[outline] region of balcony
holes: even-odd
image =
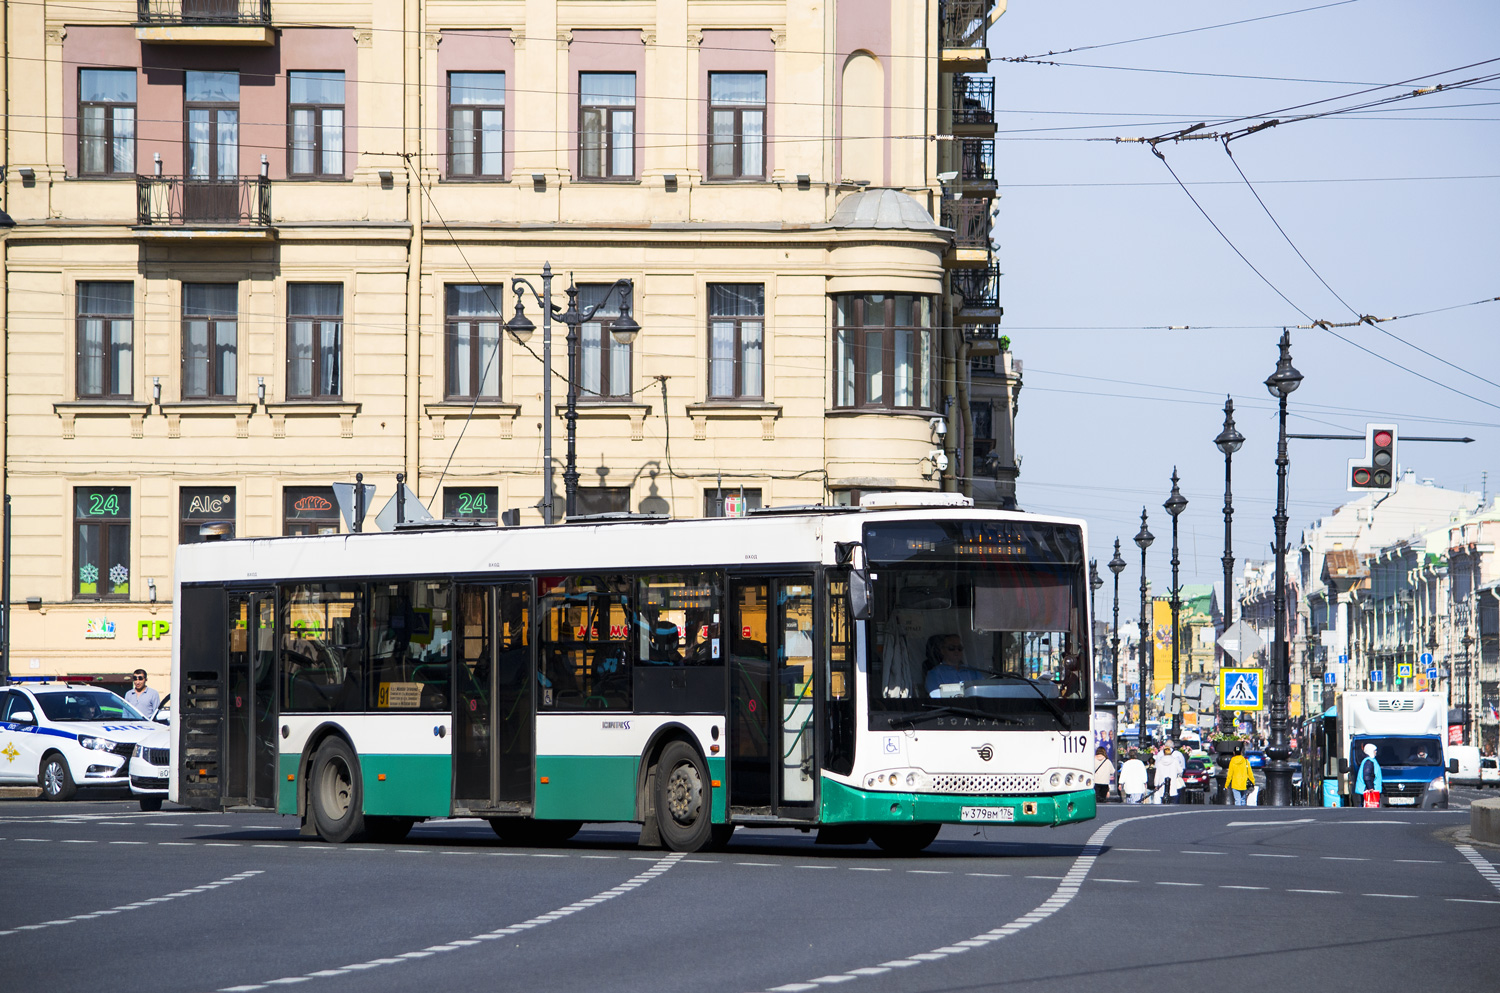
[[[941,71],[958,71],[968,68],[976,68],[982,71],[988,65],[987,33],[995,0],[942,0],[939,9],[939,37]]]
[[[274,236],[271,227],[271,186],[269,180],[261,177],[243,177],[209,180],[159,176],[137,176],[137,232],[142,237],[157,238],[227,239],[266,240]]]
[[[944,200],[941,207],[941,225],[954,231],[953,243],[944,261],[953,266],[965,266],[982,265],[989,261],[990,249],[990,201],[986,199],[965,199]]]
[[[275,43],[275,34],[272,28],[270,0],[138,0],[136,35],[139,41],[157,44],[269,46]]]
[[[981,324],[979,325],[966,325],[963,330],[965,342],[969,345],[971,360],[971,371],[994,376],[996,372],[993,356],[999,356],[1001,333],[999,324]]]
[[[995,128],[994,104],[995,80],[991,76],[956,74],[953,78],[952,107],[952,129],[954,134],[970,134],[993,135]]]
[[[960,151],[958,175],[957,179],[959,187],[966,191],[992,192],[996,190],[995,163],[995,142],[991,139],[979,139],[972,138],[959,140]]]
[[[992,262],[982,267],[954,270],[950,273],[952,290],[961,297],[962,302],[958,311],[958,321],[968,324],[998,324],[1003,316],[1003,309],[1000,305],[999,279],[1001,275],[998,264]]]

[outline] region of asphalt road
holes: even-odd
[[[1112,991],[1236,988],[1487,991],[1500,987],[1500,850],[1455,842],[1474,792],[1458,790],[1451,811],[1107,806],[1095,822],[1056,829],[948,828],[921,858],[890,858],[871,846],[827,848],[795,832],[742,831],[726,852],[681,856],[635,848],[633,831],[589,826],[571,843],[552,849],[506,848],[480,820],[419,825],[401,845],[327,845],[298,838],[294,820],[271,815],[209,814],[172,807],[147,815],[127,801],[0,801],[0,991],[202,993],[298,988],[313,993],[400,990],[648,991],[655,993],[839,990],[873,993],[1047,988],[1104,983]]]

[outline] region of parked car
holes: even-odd
[[[1447,766],[1450,785],[1479,787],[1484,786],[1481,769],[1481,759],[1477,745],[1449,745],[1446,750]]]
[[[159,811],[168,792],[170,769],[170,728],[158,725],[157,729],[150,732],[136,744],[129,762],[128,772],[131,791],[138,799],[142,811]]]
[[[1480,787],[1500,788],[1500,758],[1483,756],[1479,759]]]
[[[102,689],[59,682],[41,681],[0,686],[0,766],[0,782],[41,786],[45,800],[61,801],[70,799],[79,787],[128,787],[127,765],[137,742],[162,726],[147,720],[115,693]]]

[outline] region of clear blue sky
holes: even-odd
[[[1459,0],[1360,0],[1238,25],[1125,44],[1112,43],[1314,7],[1321,0],[1264,0],[1211,4],[1171,0],[1129,5],[1101,0],[1013,0],[989,36],[998,116],[997,167],[1002,197],[996,221],[1006,332],[1026,369],[1017,427],[1022,507],[1085,517],[1101,566],[1119,535],[1131,566],[1121,577],[1122,605],[1135,602],[1140,554],[1131,542],[1144,503],[1155,536],[1147,572],[1159,594],[1169,587],[1170,519],[1162,508],[1175,464],[1190,505],[1180,520],[1183,582],[1214,582],[1222,577],[1224,458],[1212,444],[1229,394],[1246,444],[1233,461],[1236,560],[1270,556],[1275,492],[1275,405],[1262,383],[1275,367],[1281,326],[1353,319],[1340,297],[1361,314],[1402,316],[1500,296],[1500,80],[1400,101],[1370,110],[1284,124],[1231,142],[1234,157],[1275,220],[1333,292],[1323,286],[1282,237],[1217,140],[1159,145],[1168,162],[1224,234],[1275,287],[1273,291],[1223,240],[1147,145],[1081,139],[1157,136],[1203,121],[1220,131],[1500,73],[1500,57],[1500,4]],[[1336,330],[1401,369],[1317,329],[1293,331],[1293,359],[1306,380],[1291,400],[1291,432],[1363,433],[1367,422],[1394,421],[1405,434],[1472,436],[1473,445],[1408,444],[1398,450],[1400,464],[1443,486],[1478,490],[1486,470],[1492,499],[1500,481],[1500,302],[1384,323],[1384,329],[1461,368],[1454,369],[1369,326]],[[1363,443],[1293,441],[1289,537],[1344,502],[1347,459],[1363,454]],[[1066,67],[1000,61],[1084,46],[1105,46],[1053,57]],[[1355,92],[1416,77],[1419,81],[1354,96]],[[1282,108],[1327,100],[1299,112]]]

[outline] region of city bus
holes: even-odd
[[[401,840],[418,820],[484,817],[507,844],[565,842],[585,823],[638,823],[641,844],[688,852],[724,845],[737,826],[799,828],[825,843],[875,843],[888,851],[919,852],[948,824],[1051,825],[1094,817],[1086,531],[1080,521],[974,509],[964,497],[867,496],[862,507],[779,508],[730,519],[668,520],[616,514],[548,527],[496,527],[432,521],[392,532],[210,541],[180,546],[174,582],[172,800],[198,809],[278,812],[299,817],[302,834],[329,842]]]

